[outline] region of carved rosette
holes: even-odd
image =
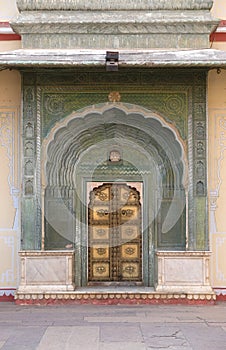
[[[110,102],[120,102],[121,98],[121,97],[120,93],[116,91],[113,91],[109,93],[108,98]]]

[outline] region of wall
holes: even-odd
[[[213,6],[212,9],[212,15],[217,18],[222,19],[226,19],[226,11],[225,0],[214,0]]]
[[[20,175],[18,158],[19,140],[19,134],[18,130],[19,126],[20,104],[20,74],[15,71],[7,71],[0,72],[0,160],[1,164],[0,173],[0,255],[0,297],[5,294],[10,294],[12,290],[16,288],[18,283],[17,269],[18,263],[18,253],[20,237],[19,220],[19,181]]]
[[[3,293],[8,294],[18,286],[17,253],[20,245],[19,214],[17,218],[18,199],[17,192],[20,186],[20,176],[18,156],[19,142],[18,137],[20,110],[20,76],[18,72],[9,70],[0,72],[0,160],[1,164],[0,173],[0,191],[1,195],[0,200],[0,300]],[[219,288],[226,288],[226,263],[225,259],[226,243],[226,224],[224,219],[226,203],[226,132],[226,71],[222,70],[219,75],[215,69],[209,73],[209,168],[210,236],[211,250],[213,251],[212,260],[212,286]],[[0,21],[9,21],[17,15],[16,0],[8,0],[6,5],[6,0],[0,0]],[[225,0],[215,0],[213,6],[212,13],[216,18],[226,19],[226,11]],[[19,48],[21,44],[17,39],[10,41],[0,41],[0,50],[4,51]],[[226,49],[226,41],[214,42],[211,48]]]
[[[20,175],[18,153],[19,155],[19,124],[21,95],[20,86],[21,84],[19,72],[15,71],[4,70],[0,72],[0,165],[1,163],[0,172],[0,300],[10,300],[14,292],[18,285],[18,252],[20,245],[20,228],[19,201]],[[13,33],[8,26],[7,22],[17,14],[16,4],[16,0],[7,0],[7,7],[5,0],[0,0],[0,51],[6,51],[20,48],[21,44],[17,37]]]
[[[210,228],[210,232],[211,248],[213,252],[212,261],[212,283],[215,287],[224,288],[226,287],[226,262],[225,258],[226,244],[226,225],[225,221],[226,193],[226,93],[226,71],[224,70],[218,72],[214,70],[209,73],[209,182]]]
[[[8,21],[16,16],[17,16],[18,12],[16,4],[16,0],[0,0],[0,21]],[[7,2],[7,6],[6,4]]]
[[[209,94],[208,98],[209,108],[209,191],[210,239],[212,253],[212,284],[215,288],[226,289],[226,260],[225,256],[226,246],[226,224],[225,219],[226,197],[226,70],[217,70],[215,69],[209,72]],[[226,29],[225,25],[226,15],[226,11],[225,0],[215,0],[212,11],[213,15],[224,21],[219,28],[214,41],[211,46],[215,49],[226,50]]]

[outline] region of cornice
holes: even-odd
[[[100,12],[89,12],[85,13],[79,12],[67,12],[62,13],[58,12],[36,12],[32,11],[28,13],[23,13],[16,21],[11,23],[12,26],[17,33],[24,34],[44,33],[45,34],[51,33],[84,34],[91,33],[113,34],[130,33],[128,34],[151,33],[205,33],[209,34],[215,29],[219,22],[211,17],[209,13],[190,11],[187,13],[175,12],[161,12],[149,13],[140,11],[135,13],[131,12],[118,11],[116,12],[112,11],[104,13]]]
[[[17,6],[20,11],[53,10],[99,10],[103,11],[114,10],[169,10],[210,10],[213,4],[213,0],[135,0],[137,1],[131,0],[124,1],[118,0],[92,0],[88,1],[80,0],[38,0],[34,1],[28,0],[17,0]]]

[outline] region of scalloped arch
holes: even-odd
[[[74,112],[63,120],[55,125],[45,140],[43,141],[42,150],[43,157],[42,162],[42,181],[43,187],[50,186],[55,186],[59,187],[64,186],[73,187],[74,168],[84,152],[86,152],[94,146],[103,141],[111,143],[112,140],[119,139],[133,143],[134,149],[137,147],[143,154],[148,153],[154,161],[160,172],[164,172],[164,168],[170,166],[173,171],[175,184],[178,186],[182,185],[186,188],[187,178],[187,171],[186,146],[173,125],[168,123],[160,116],[139,106],[121,103],[108,103],[95,106],[88,107],[80,111]]]

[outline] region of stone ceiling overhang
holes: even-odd
[[[62,68],[85,67],[101,67],[106,65],[106,50],[87,50],[57,49],[53,50],[43,49],[20,49],[14,51],[4,52],[0,52],[0,69],[9,68],[24,68],[28,67],[47,68]],[[195,67],[218,68],[226,68],[226,51],[211,49],[195,50],[118,50],[119,54],[119,67],[138,67],[142,68],[149,67],[155,68],[160,67]]]

